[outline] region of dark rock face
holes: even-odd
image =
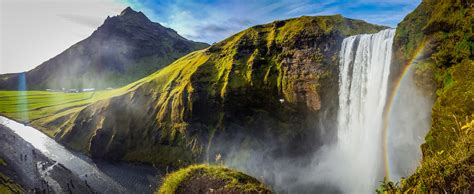
[[[182,37],[175,31],[150,21],[143,13],[127,8],[120,15],[107,18],[102,25],[87,38],[79,42],[55,57],[43,63],[31,71],[26,72],[27,89],[50,89],[73,88],[77,89],[86,88],[97,88],[118,87],[132,82],[152,73],[189,52],[207,47],[207,44],[190,41]],[[11,74],[7,75],[0,75],[0,89],[17,89],[18,85],[19,74]]]

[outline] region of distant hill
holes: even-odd
[[[141,12],[137,12],[128,7],[117,16],[107,18],[102,25],[87,38],[77,43],[56,56],[43,63],[34,69],[26,72],[27,90],[71,88],[79,89],[84,88],[98,88],[119,87],[135,81],[152,73],[179,58],[193,51],[205,48],[208,44],[188,40],[179,35],[176,31],[151,21]],[[19,74],[5,74],[0,76],[0,90],[18,90]],[[24,53],[27,58],[28,53]]]

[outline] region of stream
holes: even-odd
[[[52,177],[59,177],[57,176],[50,176],[48,171],[58,164],[71,172],[72,176],[85,182],[88,187],[94,192],[103,193],[153,193],[160,179],[161,175],[158,170],[150,166],[144,165],[139,165],[124,163],[113,163],[105,161],[95,161],[83,154],[74,152],[69,150],[41,132],[32,127],[20,123],[2,116],[0,116],[0,124],[6,127],[24,140],[46,157],[54,162],[48,166],[43,163],[38,162],[36,168],[41,176],[44,180],[49,180],[48,182],[56,193],[66,192]],[[14,148],[16,152],[23,148]]]

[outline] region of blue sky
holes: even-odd
[[[9,0],[0,0],[0,53],[0,73],[9,73],[27,71],[58,54],[78,42],[88,37],[96,28],[102,24],[107,16],[115,16],[128,6],[136,10],[144,12],[151,20],[174,29],[180,34],[189,39],[211,43],[219,41],[251,26],[304,15],[321,15],[340,14],[350,18],[362,19],[372,23],[385,25],[393,27],[419,4],[421,0],[287,0],[164,0]],[[28,53],[28,57],[24,57],[24,53]]]
[[[362,19],[371,23],[379,24],[394,27],[410,12],[420,3],[420,0],[303,0],[301,1],[289,0],[184,0],[121,0],[126,4],[136,10],[142,11],[152,20],[172,28],[185,37],[193,40],[206,42],[210,43],[219,41],[231,35],[251,26],[270,22],[276,20],[302,16],[303,15],[325,15],[340,14],[349,18]]]

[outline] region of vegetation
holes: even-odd
[[[473,52],[474,48],[473,19],[473,5],[469,1],[457,0],[437,1],[425,0],[415,11],[407,16],[398,26],[395,41],[395,45],[397,60],[404,64],[417,54],[418,47],[424,46],[424,54],[415,78],[419,79],[424,72],[430,72],[436,84],[436,99],[432,111],[432,126],[425,139],[426,143],[422,144],[423,160],[415,174],[400,182],[400,189],[404,191],[449,192],[473,191],[473,178],[474,159],[472,147],[474,135],[472,131],[472,119],[474,111],[474,69]],[[466,120],[467,124],[462,120]]]
[[[21,186],[16,183],[11,179],[2,173],[0,171],[0,193],[5,194],[12,194],[25,193],[25,192]],[[6,167],[7,165],[7,164],[1,157],[0,160],[0,168],[2,167]]]
[[[72,93],[60,92],[38,91],[0,91],[0,114],[14,119],[20,122],[29,123],[35,127],[41,129],[50,136],[54,136],[58,129],[56,128],[48,128],[47,123],[62,117],[81,110],[92,103],[96,102],[100,100],[106,99],[123,94],[132,90],[139,84],[148,80],[146,77],[129,85],[118,89],[89,92]]]
[[[157,192],[161,194],[186,193],[211,193],[215,192],[220,193],[274,193],[256,179],[238,171],[221,166],[212,166],[201,164],[203,165],[192,165],[177,171],[166,176],[162,185]]]
[[[471,190],[473,186],[474,174],[474,170],[473,166],[474,162],[474,150],[472,149],[474,146],[474,125],[474,120],[471,121],[462,127],[458,122],[459,126],[450,130],[446,129],[446,133],[453,133],[456,135],[455,144],[450,149],[437,151],[437,153],[424,157],[420,168],[416,172],[416,173],[407,179],[401,181],[401,189],[403,190],[421,192],[419,191],[427,192],[431,191],[450,192],[460,193]]]
[[[321,108],[321,93],[327,86],[322,83],[337,81],[336,74],[336,53],[343,38],[355,34],[376,32],[386,27],[373,25],[357,20],[346,19],[339,15],[333,16],[303,17],[254,26],[206,49],[190,53],[157,72],[137,82],[116,90],[95,93],[71,94],[36,92],[26,92],[26,97],[19,93],[5,101],[8,106],[1,106],[0,113],[16,119],[28,118],[31,124],[74,149],[99,157],[151,163],[159,165],[183,166],[205,158],[204,154],[226,153],[214,145],[226,142],[234,134],[247,134],[241,142],[246,142],[248,147],[261,146],[265,137],[279,142],[283,145],[291,141],[302,146],[296,138],[315,137],[311,135],[303,135],[308,127],[305,120]],[[17,101],[23,98],[31,100],[24,109],[19,109]],[[46,94],[55,99],[49,101]],[[28,117],[22,117],[26,110]]]

